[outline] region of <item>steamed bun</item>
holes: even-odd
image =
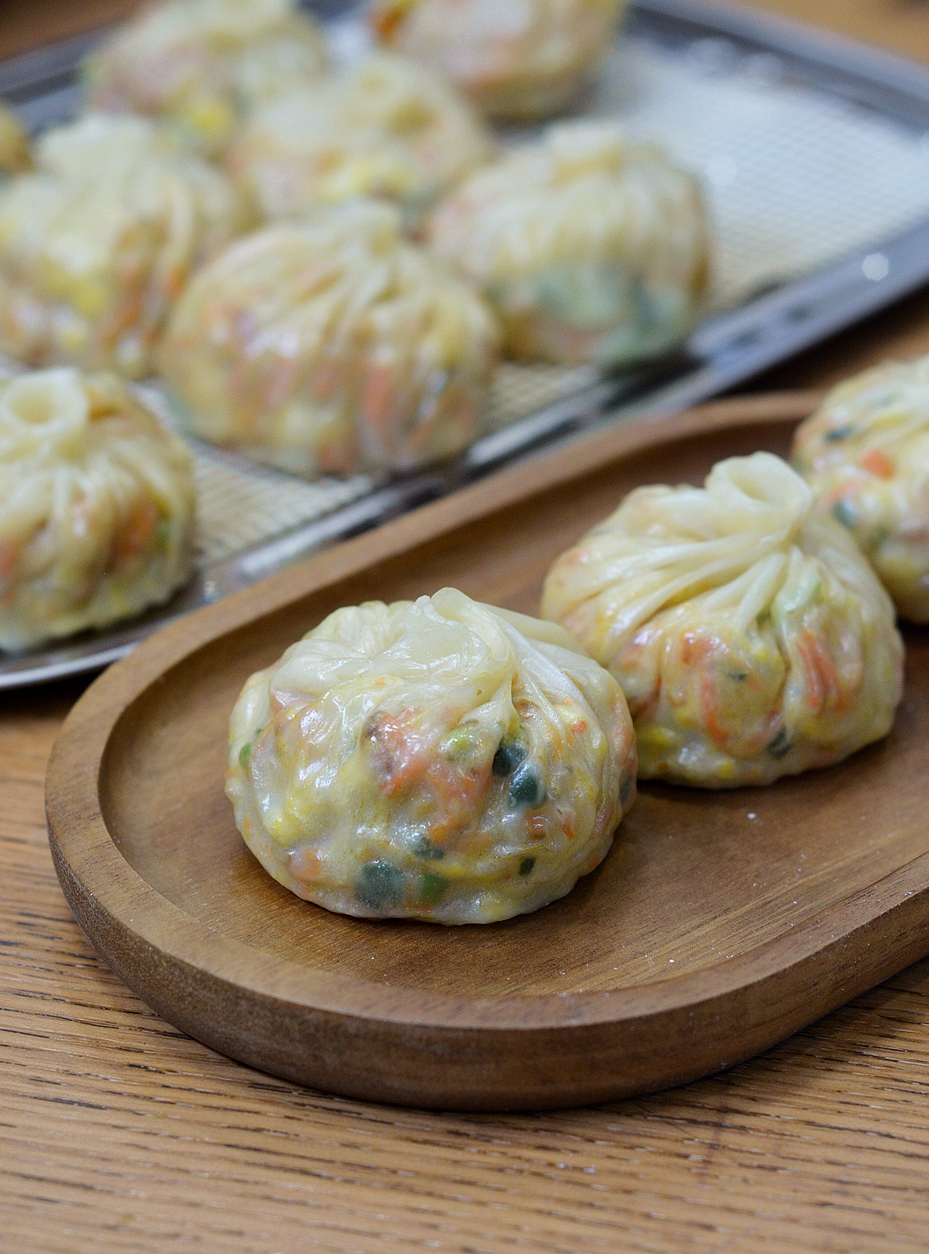
[[[452,588],[388,606],[378,601],[338,610],[291,648],[272,666],[248,679],[230,718],[228,792],[243,839],[267,871],[294,893],[335,911],[372,918],[399,917],[453,924],[493,922],[536,909],[568,893],[578,878],[596,868],[611,846],[614,830],[635,797],[635,746],[625,699],[614,679],[553,625],[477,603]]]
[[[493,317],[475,293],[419,248],[403,240],[396,213],[388,206],[370,202],[343,205],[309,222],[274,225],[240,240],[193,279],[173,314],[161,358],[162,372],[187,410],[192,431],[208,440],[241,448],[258,458],[301,473],[346,473],[360,468],[406,470],[462,450],[479,433],[498,337]]]
[[[373,30],[384,44],[445,74],[489,117],[505,121],[532,120],[550,115],[566,106],[593,77],[612,44],[626,0],[469,0],[375,0],[370,14]]]
[[[640,776],[708,787],[771,783],[780,776],[834,763],[889,732],[901,694],[903,650],[889,599],[845,528],[815,510],[811,490],[783,461],[765,452],[717,463],[702,488],[653,486],[631,491],[616,511],[555,562],[546,580],[541,613],[565,626],[619,680],[629,701],[637,732]]]
[[[390,54],[373,54],[334,78],[282,96],[253,114],[229,151],[227,169],[267,219],[296,217],[314,208],[362,196],[376,197],[398,203],[407,221],[414,224],[443,192],[490,156],[492,143],[465,101],[448,84],[425,68]]]
[[[139,113],[165,121],[195,146],[209,152],[221,151],[244,112],[289,89],[313,80],[326,72],[327,56],[316,23],[291,0],[168,0],[145,7],[86,58],[84,72],[90,108],[111,113]]]
[[[33,366],[69,363],[92,369],[107,367],[138,379],[150,370],[152,350],[160,337],[167,311],[194,266],[246,225],[241,202],[224,176],[201,159],[180,155],[161,132],[143,118],[89,115],[47,133],[36,146],[37,171],[13,177],[0,190],[0,350]]]
[[[929,622],[929,356],[909,363],[888,363],[863,372],[831,390],[815,414],[800,426],[794,440],[792,463],[812,488],[820,509],[828,512],[851,531],[890,593],[902,618],[921,623]]]
[[[166,600],[190,576],[195,506],[191,456],[181,439],[162,428],[121,379],[111,374],[83,374],[70,367],[13,376],[0,382],[0,649],[18,651],[89,628],[104,627]]]
[[[504,324],[507,352],[516,358],[571,364],[596,361],[606,365],[625,364],[663,352],[685,337],[697,318],[708,283],[710,228],[697,180],[676,167],[656,149],[630,141],[616,122],[584,122],[555,125],[540,141],[518,148],[466,180],[437,210],[427,231],[433,250],[477,286],[493,304]]]

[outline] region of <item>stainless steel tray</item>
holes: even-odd
[[[600,87],[582,107],[589,113],[619,112],[634,131],[657,137],[702,169],[725,225],[717,306],[674,358],[626,374],[505,368],[494,400],[495,428],[455,462],[380,485],[365,477],[311,485],[200,445],[196,449],[205,522],[197,576],[171,603],[113,631],[86,634],[55,647],[0,658],[0,689],[23,686],[100,668],[129,651],[139,640],[170,619],[240,589],[327,544],[368,528],[594,425],[660,416],[718,394],[876,311],[929,280],[929,71],[881,52],[745,9],[703,0],[636,0],[627,21],[623,47],[608,64]],[[36,130],[66,119],[79,106],[76,67],[99,31],[26,54],[0,65],[0,92]],[[329,26],[336,50],[358,47],[360,27],[350,7]],[[739,133],[726,131],[730,118],[744,112],[747,120]],[[703,131],[689,124],[704,109]],[[248,519],[248,526],[231,528],[230,519]]]

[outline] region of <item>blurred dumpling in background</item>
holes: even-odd
[[[0,176],[22,172],[31,168],[31,157],[28,133],[12,110],[0,100]]]
[[[799,427],[795,437],[792,462],[814,491],[820,508],[827,511],[851,531],[892,596],[902,617],[915,622],[929,623],[929,356],[907,363],[888,363],[865,371],[831,390],[816,413]]]
[[[241,200],[224,176],[200,158],[178,154],[165,135],[143,118],[91,115],[47,133],[36,145],[36,172],[13,177],[0,190],[0,350],[35,366],[69,362],[90,368],[111,367],[131,377],[142,377],[150,368],[150,352],[160,336],[167,310],[196,264],[247,226]]]
[[[379,0],[375,0],[370,11],[371,26],[381,42],[446,74],[487,116],[500,120],[530,120],[548,116],[562,109],[590,82],[613,43],[626,0]]]
[[[626,694],[637,732],[640,776],[706,787],[769,783],[783,775],[832,764],[889,732],[902,689],[902,642],[895,627],[892,603],[848,532],[830,517],[816,512],[811,490],[783,461],[765,452],[717,463],[702,488],[653,486],[633,490],[612,515],[556,560],[546,580],[541,613],[565,626],[618,679]]]
[[[104,627],[166,600],[190,575],[195,508],[191,457],[182,439],[162,428],[121,379],[109,373],[84,375],[70,367],[9,377],[0,383],[0,649],[14,652],[88,628]]]
[[[298,215],[319,206],[363,195],[396,201],[409,223],[415,223],[443,192],[491,155],[492,141],[465,101],[432,71],[390,54],[373,54],[339,75],[298,92],[291,92],[254,113],[229,150],[228,168],[234,179],[244,187],[263,216],[274,220]]]
[[[437,208],[427,232],[432,249],[484,292],[502,318],[507,353],[516,358],[556,363],[622,365],[662,353],[682,339],[695,323],[708,286],[711,231],[699,184],[653,147],[631,142],[617,123],[600,121],[559,124],[540,141],[517,149],[470,177]]]
[[[352,202],[324,212],[311,222],[274,224],[241,240],[196,275],[175,309],[161,356],[162,373],[186,407],[192,432],[210,441],[236,446],[297,473],[348,472],[363,468],[405,470],[460,451],[478,434],[497,347],[496,321],[479,296],[425,252],[402,237],[396,209],[376,202]]]
[[[326,73],[327,58],[322,38],[311,16],[298,10],[293,0],[171,0],[146,7],[89,55],[83,68],[90,108],[113,113],[135,112],[163,120],[177,129],[187,141],[209,152],[222,150],[243,112],[283,92]]]
[[[448,587],[414,602],[372,603],[337,610],[268,668],[249,678],[230,720],[227,789],[243,839],[265,868],[290,890],[331,910],[371,918],[400,917],[451,924],[489,923],[537,909],[565,894],[606,856],[615,828],[635,798],[635,742],[626,702],[615,680],[554,625],[478,603]]]

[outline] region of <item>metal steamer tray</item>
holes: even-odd
[[[195,442],[200,522],[196,576],[170,603],[112,631],[85,634],[56,647],[0,658],[0,688],[20,687],[102,667],[129,651],[140,639],[174,617],[239,590],[330,543],[348,537],[594,426],[659,417],[711,397],[874,312],[929,280],[929,71],[881,52],[744,9],[705,0],[636,0],[622,35],[581,113],[619,116],[634,135],[657,141],[702,177],[717,226],[716,285],[712,309],[674,358],[624,373],[504,364],[497,374],[490,403],[489,432],[454,462],[386,482],[362,475],[311,483]],[[0,65],[0,93],[35,131],[73,116],[81,102],[76,67],[100,32],[33,51]],[[351,10],[333,18],[328,4],[328,28],[335,58],[350,59],[364,46],[363,27]],[[167,415],[170,408],[153,380],[147,394]]]

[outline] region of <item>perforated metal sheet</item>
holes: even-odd
[[[621,117],[634,135],[660,143],[676,160],[701,175],[718,233],[715,305],[726,308],[761,288],[814,271],[872,241],[884,239],[929,214],[929,135],[839,98],[787,80],[785,63],[772,53],[740,52],[730,40],[705,38],[670,49],[642,36],[629,39],[609,58],[592,111]]]

